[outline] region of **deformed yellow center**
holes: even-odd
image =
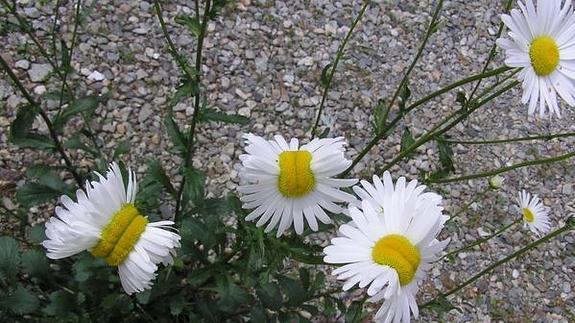
[[[378,240],[372,250],[372,257],[375,262],[381,265],[386,265],[395,269],[399,277],[400,285],[403,286],[408,285],[413,279],[420,263],[421,258],[418,248],[411,243],[408,239],[400,235],[392,234],[384,237]]]
[[[528,208],[523,208],[522,211],[523,215],[523,219],[527,222],[531,223],[533,222],[535,217],[532,211]]]
[[[99,242],[91,251],[92,255],[103,258],[110,266],[117,266],[121,264],[132,250],[147,226],[148,220],[140,214],[136,207],[132,204],[125,204],[112,218],[102,231]]]
[[[283,196],[290,198],[298,198],[306,195],[314,189],[316,183],[315,178],[310,166],[312,158],[312,156],[310,152],[303,150],[298,151],[284,151],[279,156],[279,164],[280,172],[278,182],[279,190]]]
[[[554,72],[559,62],[560,57],[559,53],[559,49],[554,39],[548,36],[539,36],[532,41],[529,50],[529,55],[532,66],[538,76],[546,76]]]

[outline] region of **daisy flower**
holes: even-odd
[[[419,310],[415,299],[419,284],[425,277],[433,262],[437,259],[450,240],[438,241],[436,238],[448,217],[442,213],[441,196],[430,192],[424,192],[425,186],[420,185],[414,180],[408,183],[404,177],[400,177],[395,186],[389,173],[385,171],[382,182],[378,176],[373,176],[373,185],[365,180],[360,183],[362,187],[356,186],[353,190],[362,198],[361,207],[351,206],[349,212],[353,221],[343,225],[339,229],[340,236],[332,239],[331,244],[324,249],[326,263],[345,264],[332,272],[341,280],[345,280],[342,290],[348,290],[356,284],[361,288],[368,287],[367,292],[373,302],[384,300],[375,317],[376,321],[391,322],[410,322],[410,311],[417,319]]]
[[[534,233],[538,235],[546,233],[550,230],[550,224],[549,220],[548,213],[545,207],[541,202],[537,195],[532,195],[524,190],[522,190],[519,194],[517,201],[524,220],[524,227],[528,228]]]
[[[63,207],[58,206],[55,210],[57,216],[50,218],[46,224],[46,235],[48,239],[42,243],[47,250],[47,256],[52,259],[62,259],[79,253],[85,250],[89,251],[93,256],[103,258],[106,263],[117,268],[123,289],[129,294],[151,288],[159,263],[172,264],[175,248],[180,247],[180,236],[169,230],[174,223],[170,221],[149,222],[146,217],[142,216],[134,205],[137,189],[135,173],[129,170],[127,191],[120,170],[116,163],[112,163],[109,168],[105,177],[98,173],[99,181],[86,182],[86,192],[80,190],[76,191],[77,203],[64,194],[60,199]]]
[[[252,134],[244,134],[247,144],[245,149],[247,153],[239,156],[243,166],[240,174],[251,184],[239,186],[238,191],[243,194],[241,200],[245,209],[254,209],[245,219],[252,222],[258,219],[256,225],[261,226],[268,222],[265,232],[269,232],[279,225],[277,232],[278,238],[293,224],[297,234],[302,234],[304,229],[304,217],[312,231],[318,231],[318,220],[326,224],[332,221],[323,209],[336,213],[341,213],[345,210],[335,203],[356,201],[354,196],[340,190],[341,187],[349,187],[356,183],[356,179],[339,179],[333,178],[352,164],[344,156],[344,141],[342,137],[334,138],[315,139],[300,147],[298,140],[294,137],[289,143],[279,134],[269,141]]]
[[[521,10],[513,9],[509,15],[503,14],[502,21],[510,30],[509,35],[510,39],[501,38],[497,40],[497,44],[505,51],[506,58],[505,62],[507,66],[521,68],[519,78],[523,83],[523,93],[522,100],[523,104],[529,104],[528,112],[531,116],[539,105],[539,114],[542,118],[548,110],[560,117],[557,94],[570,106],[575,106],[575,36],[575,17],[570,0],[566,1],[561,5],[562,0],[538,0],[536,8],[532,0],[527,0],[525,4],[519,0],[518,4]]]

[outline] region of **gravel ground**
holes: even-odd
[[[318,81],[323,67],[330,62],[361,5],[360,1],[297,0],[288,2],[265,0],[242,0],[228,7],[218,19],[209,25],[209,35],[205,43],[204,88],[209,104],[218,109],[247,116],[252,120],[248,126],[199,126],[199,147],[193,165],[208,172],[209,194],[220,195],[234,190],[238,182],[239,156],[243,146],[241,135],[247,131],[266,136],[278,133],[305,138],[321,97],[321,88]],[[146,170],[142,160],[158,158],[166,165],[178,165],[182,161],[172,154],[163,124],[167,103],[179,82],[179,73],[168,52],[150,2],[97,1],[92,3],[79,30],[79,44],[72,59],[74,70],[71,79],[79,94],[109,94],[110,98],[91,121],[93,128],[101,131],[101,140],[108,152],[121,140],[130,140],[131,150],[124,160],[141,174]],[[371,138],[370,117],[378,99],[390,97],[417,47],[433,9],[431,1],[379,1],[370,6],[340,65],[327,101],[325,122],[336,125],[331,134],[345,136],[350,142],[349,156],[353,157]],[[445,321],[575,322],[575,236],[571,233],[562,236],[521,258],[498,268],[492,275],[481,279],[452,298],[454,306],[462,308],[443,317]],[[441,27],[432,39],[410,80],[413,98],[417,98],[480,70],[494,39],[502,6],[501,1],[459,1],[445,2]],[[518,216],[514,203],[517,191],[524,188],[540,195],[550,211],[553,227],[562,225],[567,215],[574,212],[575,169],[570,161],[550,166],[525,168],[508,173],[502,190],[489,192],[442,233],[453,240],[448,248],[458,248],[476,239],[485,232],[492,232]],[[566,108],[562,119],[541,120],[527,117],[526,108],[519,103],[520,91],[514,90],[482,108],[448,133],[453,138],[483,139],[519,137],[536,134],[575,131],[575,110]],[[436,265],[419,295],[421,301],[427,300],[439,290],[446,291],[475,272],[535,239],[518,225],[498,238],[459,256],[454,262],[443,262]],[[453,145],[457,173],[462,174],[491,169],[539,157],[561,155],[571,150],[575,141],[571,138],[492,146]],[[58,164],[57,157],[14,147],[7,142],[7,129],[23,99],[4,77],[0,81],[0,97],[3,108],[0,117],[0,192],[5,206],[12,207],[14,186],[23,184],[23,172],[40,158]],[[408,127],[415,136],[421,135],[458,106],[452,92],[422,107],[408,117],[398,131],[374,149],[354,171],[357,176],[366,176],[398,153],[402,127]],[[34,46],[24,34],[10,33],[0,37],[3,57],[13,66],[23,83],[38,96],[54,89],[57,83],[48,81],[49,67],[35,52]],[[452,185],[433,186],[444,194],[447,212],[451,214],[485,188],[485,180],[475,180]],[[395,177],[402,175],[412,178],[437,166],[436,146],[430,144],[420,148],[410,160],[390,169]],[[165,4],[164,14],[176,46],[193,58],[194,38],[173,22],[174,15],[194,12],[189,2],[179,1],[175,4]],[[19,0],[20,11],[32,20],[37,36],[48,44],[47,32],[52,28],[53,7],[39,1]],[[70,40],[73,2],[60,8],[62,34]],[[189,101],[174,107],[176,120],[183,126],[192,114]],[[92,166],[81,152],[70,153],[85,168]],[[32,209],[29,215],[35,220],[46,218],[50,213]],[[428,311],[423,311],[421,321],[439,320]],[[492,66],[502,66],[500,54]]]

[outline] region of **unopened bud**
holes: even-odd
[[[490,188],[496,190],[501,188],[502,187],[505,180],[506,179],[498,175],[495,176],[489,179],[489,184]]]

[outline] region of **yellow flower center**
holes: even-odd
[[[397,272],[401,286],[407,285],[413,280],[421,259],[418,248],[411,243],[408,239],[400,235],[392,234],[384,237],[378,240],[372,250],[372,257],[375,262],[381,265],[386,265],[393,268]]]
[[[560,57],[559,53],[559,49],[554,39],[548,36],[539,36],[532,41],[529,50],[529,55],[533,68],[538,76],[546,76],[554,72],[559,62]]]
[[[142,216],[133,204],[125,204],[119,211],[115,213],[111,220],[102,231],[99,242],[91,251],[92,255],[103,258],[110,266],[117,266],[121,264],[132,250],[147,226],[148,220]]]
[[[304,196],[311,192],[315,186],[316,183],[315,178],[310,166],[312,157],[311,153],[302,149],[301,151],[284,151],[279,156],[279,163],[280,171],[278,183],[279,190],[283,196],[290,198],[296,198]]]
[[[528,208],[522,208],[523,218],[526,222],[531,223],[533,222],[535,217],[532,211]]]

